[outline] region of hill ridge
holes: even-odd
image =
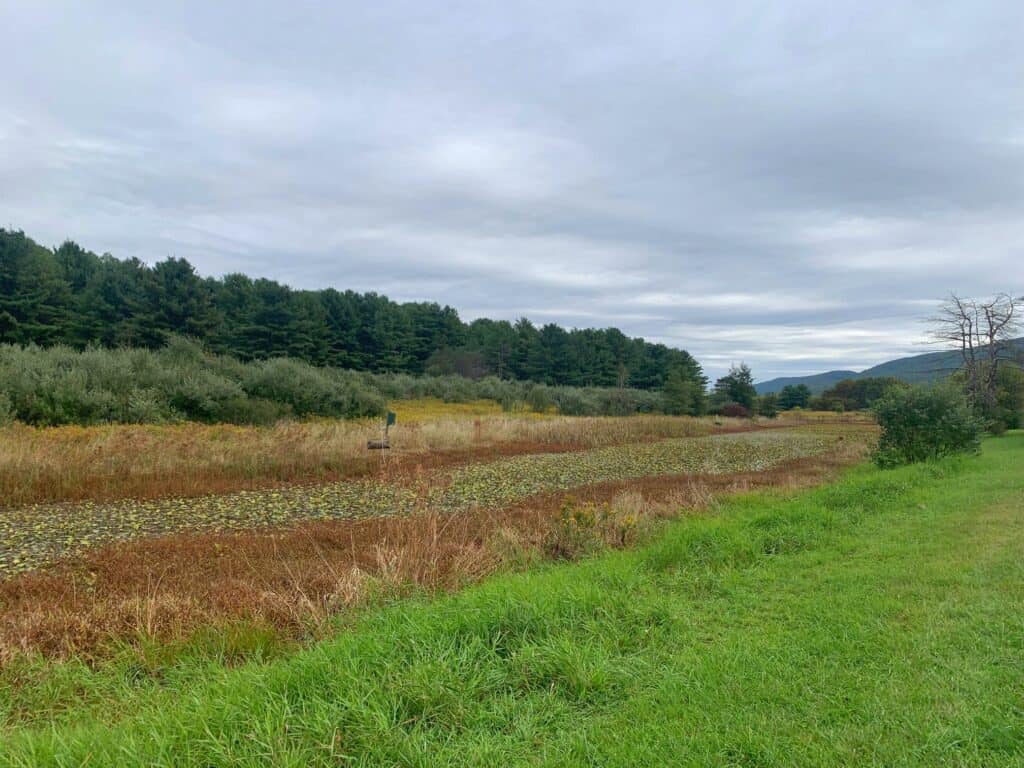
[[[924,383],[933,381],[960,369],[960,352],[953,350],[940,350],[890,360],[859,371],[839,369],[811,375],[778,377],[754,384],[758,395],[779,392],[784,386],[806,384],[814,394],[819,394],[841,380],[888,376],[912,383]],[[1024,357],[1024,336],[1010,341],[1010,348],[1016,356]]]

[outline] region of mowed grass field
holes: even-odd
[[[570,564],[540,566],[519,574],[503,574],[449,596],[402,600],[366,612],[361,619],[309,648],[232,663],[226,638],[224,658],[179,656],[163,667],[156,653],[145,663],[28,665],[3,671],[1,765],[32,766],[642,765],[803,766],[898,765],[1024,766],[1024,434],[985,441],[983,455],[883,472],[862,464],[831,484],[811,491],[758,493],[724,498],[708,515],[672,521],[648,544]]]

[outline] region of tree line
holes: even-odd
[[[486,319],[463,322],[454,308],[429,302],[397,303],[380,294],[333,290],[296,290],[273,280],[231,274],[218,278],[200,276],[186,259],[170,257],[151,266],[135,258],[121,259],[89,252],[70,240],[53,249],[40,246],[22,232],[0,229],[0,343],[19,345],[161,349],[174,335],[196,339],[212,352],[248,361],[287,357],[319,366],[378,373],[457,374],[475,379],[491,376],[562,386],[662,390],[667,383],[686,393],[684,412],[698,411],[707,381],[697,361],[685,351],[627,336],[617,329],[565,329],[555,324],[535,325],[525,318],[514,322]]]

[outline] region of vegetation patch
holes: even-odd
[[[873,409],[882,431],[874,460],[879,466],[888,467],[930,460],[957,453],[977,453],[980,449],[983,422],[972,408],[963,391],[951,383],[942,383],[931,387],[917,386],[890,388],[882,398],[875,402]]]
[[[307,649],[231,664],[184,658],[171,667],[65,664],[49,675],[37,666],[18,678],[4,677],[3,701],[9,729],[0,745],[0,763],[13,765],[180,766],[243,765],[749,765],[840,766],[870,764],[988,766],[1024,764],[1024,740],[1018,692],[1024,685],[1024,671],[1018,661],[1023,611],[1019,550],[1024,543],[1020,459],[1024,435],[986,443],[982,457],[961,457],[888,471],[863,466],[833,486],[793,496],[751,495],[722,502],[715,517],[679,520],[647,547],[493,580],[436,601],[408,600],[366,614],[356,625]]]
[[[409,481],[383,482],[377,478],[203,497],[31,506],[0,511],[0,574],[9,575],[30,570],[69,554],[108,542],[187,530],[214,531],[280,526],[301,520],[409,514],[425,508],[454,513],[474,507],[498,508],[539,493],[572,489],[600,482],[685,473],[716,474],[764,469],[786,460],[813,455],[835,446],[841,435],[825,431],[777,430],[696,438],[681,438],[568,453],[522,456],[459,468],[447,475],[426,473]]]
[[[525,568],[547,557],[573,559],[645,540],[660,528],[659,521],[710,509],[717,498],[761,488],[794,489],[815,485],[864,456],[864,442],[848,438],[839,449],[756,472],[715,475],[672,475],[603,483],[572,491],[531,497],[501,510],[472,509],[458,514],[430,512],[405,516],[308,521],[284,528],[142,538],[89,550],[59,566],[0,581],[0,668],[28,655],[96,660],[145,653],[153,646],[165,649],[163,659],[197,632],[205,636],[240,622],[272,629],[285,642],[316,639],[376,600],[420,590],[430,593],[461,587],[497,571]]]
[[[512,454],[590,448],[675,437],[703,436],[719,431],[754,430],[755,425],[734,422],[714,423],[705,419],[651,415],[626,417],[556,417],[517,413],[476,417],[440,415],[437,403],[430,402],[435,416],[400,421],[390,432],[391,451],[371,455],[365,447],[368,439],[380,436],[381,422],[326,419],[278,423],[271,427],[196,424],[75,426],[39,428],[18,424],[0,427],[0,508],[50,502],[205,495],[299,483],[325,482],[373,474],[389,474],[408,466],[451,466]]]

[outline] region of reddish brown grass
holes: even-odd
[[[281,486],[285,484],[328,482],[416,464],[444,465],[515,453],[576,450],[645,440],[708,434],[737,425],[717,426],[707,421],[681,417],[646,416],[618,418],[546,418],[541,420],[510,417],[452,418],[402,424],[393,431],[391,452],[367,452],[367,438],[379,437],[379,429],[370,423],[338,421],[290,422],[268,427],[199,424],[37,428],[17,424],[0,428],[0,506],[16,507],[36,503],[202,495]]]
[[[637,416],[618,418],[581,418],[555,417],[536,420],[511,417],[457,418],[402,424],[391,439],[393,450],[369,452],[366,447],[367,438],[380,435],[378,428],[362,422],[326,421],[281,424],[271,427],[187,424],[163,426],[117,425],[97,427],[36,428],[19,425],[0,427],[0,507],[17,507],[37,503],[183,497],[279,487],[284,485],[329,482],[377,473],[388,474],[414,467],[446,467],[522,453],[564,452],[668,438],[753,430],[767,426],[729,420],[716,423],[707,419],[661,416]]]
[[[180,641],[202,627],[222,626],[241,620],[270,626],[290,637],[305,637],[327,618],[381,591],[407,588],[450,589],[521,561],[542,556],[564,495],[538,496],[505,510],[442,516],[427,513],[411,517],[312,522],[285,530],[213,535],[182,535],[140,540],[99,549],[48,571],[28,574],[0,584],[0,663],[27,652],[53,657],[105,655],[116,642],[140,642],[140,638]],[[769,471],[725,475],[656,477],[595,485],[573,492],[581,502],[609,502],[627,514],[649,519],[705,507],[715,495],[766,487],[791,488],[814,484],[863,455],[863,442],[849,439],[837,452],[785,463]],[[611,547],[628,543],[616,534],[604,542]]]

